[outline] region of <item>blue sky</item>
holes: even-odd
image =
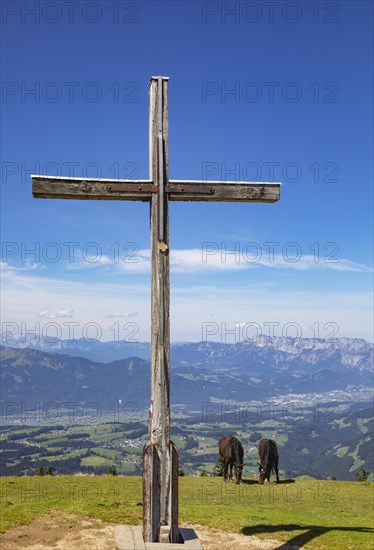
[[[30,174],[148,178],[148,83],[151,75],[169,75],[169,154],[170,178],[282,181],[281,198],[277,204],[172,203],[170,207],[171,239],[171,332],[173,341],[211,339],[233,342],[256,333],[311,337],[346,336],[372,340],[373,116],[373,4],[369,2],[222,2],[15,2],[2,2],[2,268],[2,329],[18,332],[35,329],[46,335],[89,337],[149,340],[150,297],[148,204],[134,202],[38,200],[32,198]]]

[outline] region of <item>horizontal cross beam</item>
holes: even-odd
[[[33,175],[32,180],[33,197],[40,198],[79,199],[92,200],[131,200],[150,201],[153,193],[157,192],[157,188],[151,180],[117,180],[105,179],[69,178]],[[165,189],[169,199],[173,201],[246,202],[277,202],[280,197],[280,183],[220,181],[170,180]]]

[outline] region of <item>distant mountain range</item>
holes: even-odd
[[[171,394],[172,404],[185,404],[190,410],[201,410],[202,403],[212,400],[239,401],[262,400],[269,397],[291,393],[311,393],[345,389],[350,386],[373,387],[373,360],[374,350],[372,345],[363,340],[343,338],[332,340],[277,338],[260,337],[235,344],[208,342],[171,344]],[[150,384],[149,343],[88,342],[84,340],[69,341],[63,340],[53,341],[43,340],[36,344],[11,340],[12,347],[0,347],[2,360],[1,377],[1,401],[6,402],[21,402],[33,407],[36,402],[97,402],[103,410],[112,408],[120,399],[124,403],[136,402],[140,409],[149,405]]]
[[[187,364],[198,366],[210,366],[216,369],[218,365],[223,368],[253,365],[261,366],[267,366],[287,369],[296,364],[320,367],[324,362],[326,366],[337,365],[362,371],[374,369],[374,344],[369,343],[362,339],[347,338],[323,339],[291,338],[260,336],[233,344],[216,342],[176,343],[171,344],[172,363],[180,366]],[[149,342],[107,341],[98,341],[86,339],[65,340],[41,337],[38,341],[31,335],[26,335],[26,338],[17,338],[7,334],[1,334],[0,343],[5,347],[21,349],[29,349],[84,357],[91,360],[105,363],[129,357],[138,357],[146,360],[150,360],[150,346]]]
[[[108,362],[130,357],[137,357],[148,360],[150,359],[150,344],[146,342],[110,341],[91,340],[84,338],[68,340],[64,340],[56,338],[46,338],[42,336],[36,338],[31,334],[26,334],[24,338],[11,336],[10,334],[2,333],[1,336],[0,344],[6,347],[21,349],[33,349],[43,351],[84,357],[93,361],[104,362]]]

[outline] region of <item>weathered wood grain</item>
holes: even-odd
[[[144,540],[149,543],[168,539],[177,542],[179,534],[177,529],[172,530],[172,525],[178,525],[177,508],[172,506],[174,488],[172,474],[172,451],[170,445],[170,321],[169,317],[170,303],[169,246],[169,217],[167,196],[158,192],[152,194],[150,205],[151,243],[151,387],[152,412],[150,419],[150,444],[153,448],[153,455],[157,454],[159,460],[150,462],[143,498],[152,499],[152,511],[146,510],[144,517]],[[168,173],[168,81],[162,79],[162,106],[158,100],[158,86],[160,81],[156,79],[151,81],[150,94],[150,178],[154,183],[157,190],[162,178],[167,185]],[[162,142],[158,135],[158,120],[160,106],[162,110]],[[160,232],[160,200],[163,200],[163,226]],[[159,173],[163,165],[163,174]],[[159,239],[162,232],[162,241]]]
[[[178,450],[176,446],[173,442],[170,442],[171,468],[171,479],[170,488],[171,492],[170,496],[171,508],[171,542],[178,542],[180,533],[179,532],[178,522],[179,512],[179,504],[178,500],[179,496],[178,484],[179,462]]]
[[[190,181],[186,182],[175,180],[170,180],[169,200],[176,201],[193,201],[216,202],[275,202],[279,200],[280,196],[280,183],[240,182],[221,182],[215,181],[211,182],[199,181]],[[189,194],[189,187],[196,188],[196,186],[202,189],[206,188],[206,194],[199,193],[193,191]],[[173,187],[183,188],[183,192],[178,191],[173,193]]]
[[[148,542],[157,541],[160,521],[160,501],[161,487],[159,454],[156,446],[148,441],[143,448],[143,531],[144,541]]]
[[[129,184],[148,184],[153,183],[148,180],[104,180],[76,178],[53,178],[46,176],[32,176],[32,189],[33,197],[38,198],[68,199],[91,200],[132,200],[149,201],[152,195],[151,191],[142,192],[137,190],[135,185],[134,191],[122,192],[114,192],[109,190],[107,186],[116,185],[120,183]]]
[[[155,194],[152,190],[152,177],[148,180],[96,180],[76,178],[51,178],[47,176],[32,176],[32,182],[33,196],[37,198],[49,198],[91,200],[129,200],[150,201]],[[247,182],[189,181],[170,180],[166,190],[169,200],[174,201],[234,202],[277,202],[280,197],[280,183]],[[130,186],[134,186],[133,190],[119,191],[120,183]],[[196,192],[197,186],[202,191]],[[142,187],[141,192],[137,187]]]
[[[170,322],[169,318],[170,302],[169,248],[169,222],[168,201],[164,199],[164,233],[163,250],[160,249],[159,234],[159,194],[153,194],[151,201],[151,274],[152,279],[151,298],[151,396],[153,403],[153,414],[151,418],[151,442],[158,445],[169,445],[170,435]],[[155,113],[151,115],[152,125],[152,138],[151,142],[152,154],[152,165],[151,179],[159,178],[159,173],[157,142],[157,120],[158,116],[157,101],[152,100],[157,97],[157,79],[151,87],[151,110],[155,108]],[[168,167],[168,138],[167,115],[167,81],[164,82],[163,131],[164,153],[164,179],[167,179]],[[156,188],[159,182],[156,180]]]

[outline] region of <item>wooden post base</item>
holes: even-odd
[[[144,445],[143,454],[143,535],[145,543],[179,543],[178,516],[178,451],[175,445],[171,441],[166,449],[165,456],[162,453],[161,446],[148,442]]]
[[[194,530],[183,528],[179,529],[179,543],[165,543],[145,542],[143,536],[143,531],[141,526],[121,525],[115,528],[115,536],[116,550],[198,550],[203,550],[201,543]]]

